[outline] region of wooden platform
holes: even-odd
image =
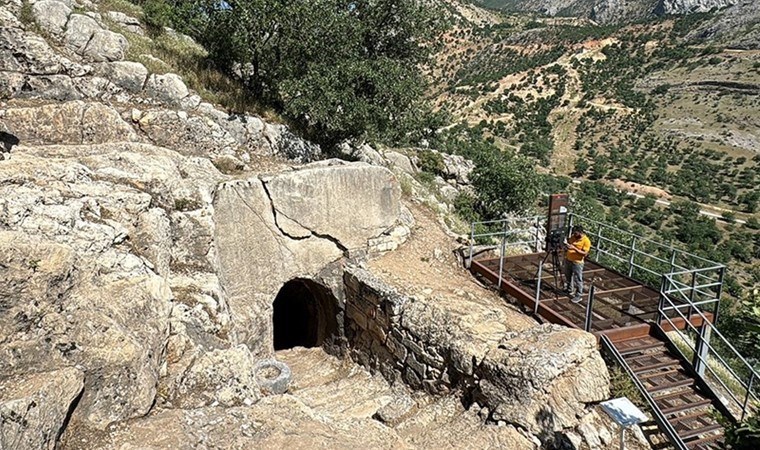
[[[560,275],[556,282],[550,256],[543,265],[538,315],[546,321],[584,330],[590,286],[595,285],[595,292],[590,331],[598,335],[604,334],[615,340],[649,335],[650,325],[656,318],[659,299],[659,292],[623,274],[590,261],[586,262],[583,273],[585,289],[581,302],[574,304],[562,290]],[[513,297],[529,309],[534,310],[538,283],[537,279],[539,264],[544,261],[545,253],[533,253],[505,258],[502,273],[501,290]],[[499,259],[472,260],[471,271],[497,285],[499,278]],[[685,325],[683,319],[670,318],[680,329]],[[701,319],[697,316],[691,316],[692,324],[701,325]],[[661,325],[667,330],[671,325],[665,321]],[[556,273],[561,274],[563,268],[559,267]]]
[[[700,379],[680,353],[675,348],[665,333],[673,330],[673,325],[680,329],[686,327],[685,319],[671,316],[672,326],[666,319],[656,326],[659,298],[659,292],[630,277],[594,262],[586,262],[583,273],[585,291],[580,303],[574,303],[562,290],[561,275],[555,278],[551,257],[545,260],[545,253],[535,253],[505,258],[501,275],[500,290],[508,294],[533,312],[538,298],[537,314],[545,321],[585,330],[589,288],[594,285],[595,293],[591,311],[591,332],[599,337],[605,335],[620,355],[627,371],[653,399],[653,407],[660,410],[664,421],[672,427],[677,448],[706,450],[722,448],[724,442],[723,428],[713,416],[711,408],[721,410],[722,406],[717,396]],[[499,285],[499,259],[472,260],[471,271],[495,284]],[[697,315],[691,315],[685,307],[683,313],[696,326],[700,326],[703,319]],[[538,281],[539,265],[542,265],[540,289]],[[712,321],[712,314],[703,313],[708,320]],[[563,268],[557,267],[557,274],[561,273]]]

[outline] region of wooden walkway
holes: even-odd
[[[591,285],[595,286],[595,291],[590,331],[598,336],[604,334],[614,340],[648,335],[650,326],[657,316],[659,292],[623,274],[590,261],[586,262],[583,273],[585,289],[581,303],[572,303],[567,295],[555,283],[550,257],[542,269],[541,286],[538,315],[549,322],[576,328],[584,329],[588,300],[588,293]],[[501,289],[531,310],[535,308],[538,266],[544,259],[545,253],[534,253],[504,258]],[[472,260],[471,271],[496,284],[499,279],[499,259]],[[691,322],[698,326],[702,322],[695,317]],[[664,321],[663,327],[670,326]],[[674,323],[679,324],[677,320],[673,319]]]
[[[590,331],[600,338],[604,336],[612,343],[624,368],[651,400],[650,406],[658,412],[660,429],[669,428],[675,448],[704,450],[723,448],[723,429],[710,411],[713,407],[721,412],[724,408],[717,396],[692,369],[690,362],[684,359],[664,332],[672,331],[674,326],[664,320],[655,328],[659,301],[659,292],[621,273],[591,261],[586,261],[583,274],[585,290],[581,303],[572,303],[555,280],[551,257],[542,265],[540,291],[537,296],[539,265],[544,261],[545,253],[535,253],[504,258],[500,289],[532,311],[536,311],[536,298],[538,302],[537,314],[544,320],[574,328],[586,329],[589,288],[594,285],[595,291],[590,317]],[[472,260],[471,271],[495,284],[499,283],[499,259]],[[703,322],[699,316],[687,314],[691,322],[697,328]],[[678,329],[687,326],[683,318],[670,318]],[[712,321],[712,315],[705,313],[706,319]]]

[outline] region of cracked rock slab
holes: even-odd
[[[274,208],[278,214],[288,218],[317,235],[331,237],[349,250],[366,248],[368,240],[384,233],[397,223],[400,213],[400,186],[391,172],[387,169],[361,163],[328,165],[324,163],[318,163],[290,173],[280,175],[265,181]]]
[[[41,449],[52,450],[56,448],[57,439],[62,431],[71,406],[82,392],[83,386],[83,375],[78,369],[71,368],[7,378],[0,382],[0,448],[11,450],[16,449]]]

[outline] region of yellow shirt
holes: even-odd
[[[591,243],[589,238],[584,234],[580,238],[576,239],[570,237],[567,244],[573,245],[579,249],[585,252],[589,251],[591,247]],[[567,260],[574,262],[583,262],[585,256],[570,248],[568,248],[565,256]]]

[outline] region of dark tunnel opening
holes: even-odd
[[[312,281],[303,279],[295,279],[288,282],[281,288],[274,301],[273,312],[274,350],[283,350],[295,347],[315,347],[323,345],[326,339],[336,334],[337,330],[337,308],[336,299],[328,289]]]

